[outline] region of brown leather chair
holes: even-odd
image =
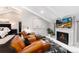
[[[46,42],[42,40],[40,40],[33,42],[33,43],[26,47],[20,52],[25,53],[32,53],[43,52],[47,50],[48,50],[48,49],[50,46],[51,45]]]
[[[16,35],[13,39],[11,43],[11,46],[16,49],[16,52],[23,53],[32,53],[43,52],[49,49],[50,48],[50,44],[47,42],[43,40],[40,40],[42,39],[32,42],[30,45],[26,46],[25,47],[24,43],[18,35]]]

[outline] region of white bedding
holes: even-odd
[[[6,38],[0,39],[0,44],[4,44],[10,40],[12,40],[10,39],[16,35],[7,35],[9,36],[4,37]]]
[[[0,30],[0,34],[1,38],[5,37],[5,35],[7,35],[10,30],[9,28],[5,27],[1,32]]]

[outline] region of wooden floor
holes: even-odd
[[[0,45],[0,53],[15,53],[15,50],[10,46],[11,40],[9,41],[5,44]]]

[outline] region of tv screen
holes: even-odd
[[[63,18],[62,21],[64,23],[71,22],[72,20],[72,18],[70,17],[66,18]]]
[[[60,20],[56,20],[56,24],[62,24],[62,21]]]

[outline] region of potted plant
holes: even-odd
[[[52,29],[48,28],[47,27],[47,31],[50,36],[51,36],[55,35]]]

